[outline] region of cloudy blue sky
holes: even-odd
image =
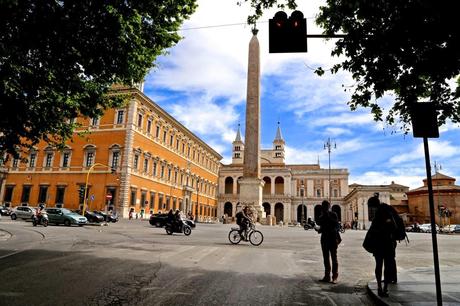
[[[331,168],[347,168],[350,173],[349,183],[372,184],[388,184],[392,181],[414,188],[421,186],[425,173],[423,146],[422,140],[401,133],[398,128],[373,121],[368,108],[352,112],[347,105],[351,92],[345,90],[354,83],[348,73],[318,77],[312,71],[319,66],[328,69],[340,59],[330,57],[333,41],[326,42],[319,39],[308,39],[308,53],[290,54],[268,54],[268,20],[277,10],[266,13],[258,25],[261,51],[261,74],[262,148],[271,148],[278,120],[280,121],[283,135],[286,141],[286,162],[292,164],[313,164],[319,159],[322,167],[328,168],[328,155],[323,146],[328,137],[333,139],[338,147],[331,152]],[[180,33],[185,38],[158,60],[157,66],[146,78],[145,93],[153,100],[222,155],[224,164],[231,162],[231,143],[235,137],[237,126],[241,121],[243,133],[244,129],[248,44],[252,35],[250,27],[244,24],[250,8],[237,6],[235,0],[199,0],[197,12],[184,24]],[[460,161],[459,126],[449,123],[440,129],[442,137],[430,140],[431,159],[442,165],[441,173],[460,179]],[[299,8],[307,18],[308,34],[318,34],[322,31],[313,23],[322,0],[299,1]],[[382,100],[383,106],[391,106],[393,98],[390,94]]]

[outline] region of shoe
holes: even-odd
[[[324,282],[328,283],[332,280],[330,278],[326,277],[323,278],[318,281],[320,282]]]
[[[382,289],[378,289],[378,296],[383,297],[389,297],[388,291],[383,291]]]
[[[331,283],[333,284],[337,284],[338,283],[337,279],[332,279]]]

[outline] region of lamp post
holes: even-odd
[[[304,184],[301,184],[301,196],[302,200],[301,211],[301,223],[303,226],[305,222],[304,209],[304,199],[305,191],[304,186],[305,188]]]
[[[438,213],[439,219],[441,223],[441,227],[443,227],[444,223],[443,216],[441,212],[440,195],[439,183],[439,179],[440,178],[436,177],[436,187],[438,195],[437,197],[437,201]],[[438,171],[442,169],[442,165],[440,164],[435,161],[434,163],[435,177],[436,175],[437,177]]]
[[[88,188],[89,176],[92,170],[97,166],[105,167],[112,170],[111,171],[113,174],[114,169],[111,167],[107,165],[99,163],[94,163],[88,170],[86,177],[85,187],[83,201],[83,202],[82,214],[84,217],[87,203],[87,194]]]
[[[336,145],[335,141],[334,141],[329,138],[328,139],[324,145],[324,149],[328,151],[328,180],[329,184],[328,199],[330,203],[331,201],[331,156],[330,158],[332,149],[336,149]]]

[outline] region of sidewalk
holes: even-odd
[[[370,294],[378,303],[378,305],[389,305],[393,306],[404,305],[418,306],[433,305],[437,305],[435,280],[433,267],[420,267],[402,271],[398,271],[398,283],[393,285],[389,285],[389,298],[382,298],[377,295],[377,285],[375,280],[368,283],[368,290]],[[441,286],[443,305],[447,306],[456,305],[460,305],[460,266],[441,266],[440,270],[441,278]]]

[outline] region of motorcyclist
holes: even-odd
[[[174,215],[174,227],[180,231],[182,230],[182,225],[183,223],[181,215],[180,210],[176,210],[175,214]]]
[[[44,211],[44,206],[43,204],[39,204],[36,210],[35,215],[37,222],[40,223],[41,221],[42,215],[43,209]]]
[[[307,224],[309,227],[313,229],[314,228],[316,224],[315,221],[313,221],[311,217],[308,217],[307,220]]]
[[[246,235],[251,220],[249,216],[249,207],[247,206],[245,206],[242,211],[238,212],[236,215],[236,222],[238,226],[239,224],[240,230],[239,228],[239,233],[242,238],[242,239],[247,240]],[[243,234],[244,232],[244,236]]]

